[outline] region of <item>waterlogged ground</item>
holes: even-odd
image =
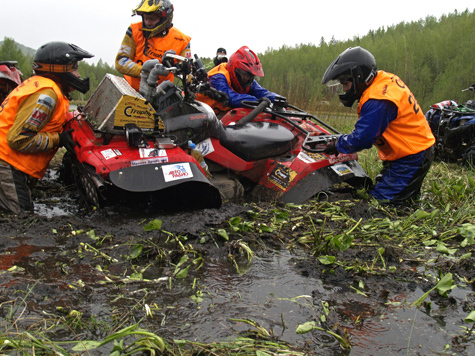
[[[0,215],[0,340],[27,331],[47,340],[74,343],[61,346],[72,347],[80,340],[102,341],[117,330],[135,324],[163,338],[171,346],[175,340],[185,340],[207,344],[234,340],[239,336],[282,343],[292,350],[289,354],[330,355],[475,355],[473,322],[464,320],[475,307],[473,284],[473,257],[459,258],[474,246],[459,247],[463,235],[456,242],[459,251],[442,255],[432,244],[416,249],[408,236],[397,240],[388,238],[391,219],[410,212],[389,212],[353,198],[347,191],[337,191],[301,207],[227,203],[219,209],[177,213],[167,213],[127,207],[87,211],[78,207],[78,194],[55,183],[54,175],[41,183],[37,190],[35,214]],[[453,281],[445,298],[434,289],[419,306],[411,305],[435,286],[440,278],[450,273]],[[352,247],[330,245],[325,231],[335,231],[342,245],[349,243]],[[113,343],[89,351],[89,355],[110,355]],[[368,229],[367,238],[348,240],[352,229]],[[5,345],[0,345],[0,353],[9,354]],[[373,221],[381,222],[381,226],[371,225]]]

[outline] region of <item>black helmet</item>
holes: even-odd
[[[358,46],[359,47],[350,47],[343,52],[330,64],[325,73],[322,80],[322,84],[326,84],[332,86],[340,84],[346,81],[352,81],[352,88],[343,94],[339,94],[340,100],[346,107],[351,107],[355,100],[359,100],[364,91],[369,87],[377,73],[377,68],[374,56],[367,50]]]
[[[78,62],[84,59],[93,57],[94,56],[90,53],[73,44],[62,42],[50,42],[43,45],[36,51],[33,61],[33,68],[36,73],[41,75],[43,73],[51,73],[58,77],[64,90],[66,91],[68,86],[73,88],[85,94],[89,89],[89,78],[80,79],[71,73],[73,71],[78,68]]]

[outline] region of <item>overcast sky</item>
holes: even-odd
[[[318,44],[323,36],[327,42],[334,36],[336,40],[344,40],[366,35],[368,31],[397,24],[403,21],[409,22],[434,16],[438,19],[444,14],[467,10],[474,12],[475,2],[471,0],[428,1],[416,0],[382,1],[378,0],[354,1],[350,0],[328,1],[296,0],[291,1],[279,0],[232,1],[224,0],[171,0],[175,8],[173,25],[192,38],[191,45],[192,52],[202,57],[214,57],[217,47],[225,47],[229,55],[243,45],[247,45],[257,53],[263,53],[269,48],[278,49],[284,45],[293,46],[300,44]],[[5,37],[13,38],[17,42],[34,49],[49,41],[64,41],[73,43],[94,54],[95,58],[87,61],[95,63],[100,59],[113,65],[117,51],[129,24],[142,20],[137,16],[131,17],[132,9],[140,2],[136,0],[82,0],[78,1],[64,0],[2,0],[0,15],[0,41]]]

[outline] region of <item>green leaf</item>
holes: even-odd
[[[425,218],[431,217],[431,214],[422,210],[418,209],[413,215],[416,220],[423,219],[427,219]]]
[[[465,322],[471,323],[475,322],[475,311],[471,311],[467,317],[465,318]]]
[[[271,233],[273,232],[273,228],[268,226],[264,224],[259,224],[259,230],[262,232],[266,232]]]
[[[443,254],[447,254],[447,255],[449,254],[449,250],[448,249],[445,245],[446,244],[440,243],[439,243],[436,248],[436,251]]]
[[[229,220],[229,224],[232,226],[236,226],[240,224],[242,219],[239,217],[234,217]]]
[[[154,219],[142,228],[146,231],[161,230],[162,224],[162,220],[158,219]]]
[[[72,349],[73,351],[82,352],[95,349],[101,346],[102,342],[98,341],[87,340],[83,341],[82,341],[75,345]]]
[[[132,259],[138,258],[142,251],[144,246],[142,244],[139,244],[135,245],[130,256],[131,260]]]
[[[181,279],[186,278],[190,267],[192,266],[190,265],[187,266],[187,267],[179,271],[175,276],[177,279]]]
[[[227,241],[229,241],[229,236],[225,229],[219,229],[217,232],[218,235],[222,237]]]
[[[451,289],[455,288],[455,285],[453,285],[452,273],[448,273],[437,283],[436,287],[438,291],[439,295],[446,297]]]
[[[309,332],[316,328],[316,325],[314,321],[310,321],[303,324],[301,324],[297,327],[296,332],[298,334],[304,334]]]
[[[319,256],[319,258],[318,258],[320,262],[321,263],[325,265],[329,265],[334,263],[336,258],[335,256],[330,256],[327,255],[323,256]]]

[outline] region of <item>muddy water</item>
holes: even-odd
[[[450,298],[433,298],[430,310],[408,306],[427,290],[426,282],[419,276],[415,267],[402,266],[396,276],[358,276],[336,270],[332,273],[323,269],[309,252],[298,247],[291,249],[267,236],[248,236],[247,243],[257,242],[252,248],[255,254],[250,262],[245,255],[236,257],[236,265],[228,260],[233,244],[212,238],[207,234],[211,229],[223,227],[228,219],[245,211],[249,207],[227,203],[221,209],[169,214],[116,208],[86,213],[78,208],[77,196],[72,192],[66,192],[54,183],[54,174],[39,189],[34,216],[4,217],[1,223],[0,251],[0,325],[6,324],[4,317],[12,301],[20,305],[18,294],[22,297],[29,291],[24,312],[20,319],[20,307],[17,312],[18,328],[26,330],[46,315],[58,315],[58,308],[83,312],[85,320],[94,320],[97,325],[116,325],[119,321],[141,321],[142,327],[168,339],[185,339],[206,343],[223,341],[255,329],[241,319],[252,319],[277,339],[305,349],[314,355],[432,355],[444,352],[446,345],[451,345],[446,354],[475,355],[474,341],[465,342],[458,350],[454,339],[461,335],[462,321],[475,301],[470,283],[453,291]],[[163,220],[163,230],[189,237],[183,244],[193,244],[195,251],[201,250],[204,263],[200,269],[192,268],[185,279],[170,279],[175,267],[156,256],[165,251],[176,251],[178,244],[167,242],[167,237],[157,231],[145,232],[142,225],[156,218]],[[352,345],[352,350],[344,350],[331,334],[317,330],[301,335],[295,334],[296,326],[313,320],[323,328],[342,335],[346,332]],[[82,339],[102,340],[109,334],[106,327],[93,327],[78,334]],[[77,340],[67,327],[60,327],[49,337],[55,340]],[[146,246],[140,258],[131,261],[128,257],[137,243]],[[89,244],[111,258],[107,259],[90,250],[80,249],[81,244]],[[124,277],[141,270],[143,280],[131,280]],[[359,282],[365,283],[364,294],[357,292]],[[94,230],[96,241],[84,232]],[[147,316],[145,306],[151,307],[151,315]],[[102,350],[106,356],[110,350]]]

